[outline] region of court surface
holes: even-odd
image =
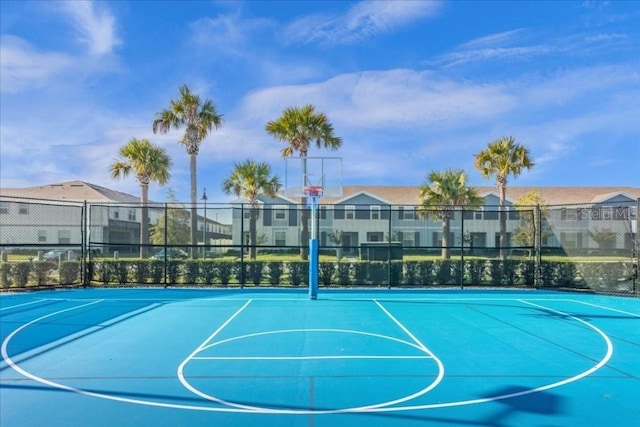
[[[640,426],[640,303],[638,299],[539,291],[457,291],[321,290],[317,300],[310,300],[305,290],[103,289],[81,289],[1,295],[0,426],[7,427],[68,426],[437,426]]]

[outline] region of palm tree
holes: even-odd
[[[150,181],[155,181],[163,186],[170,178],[171,161],[164,148],[155,145],[146,139],[140,139],[132,138],[126,145],[122,146],[119,152],[121,158],[111,165],[110,172],[113,179],[118,179],[133,173],[140,184],[141,188],[141,198],[142,212],[140,234],[140,254],[141,258],[146,258],[147,254],[147,246],[149,238],[148,227],[148,189]]]
[[[333,126],[324,113],[316,113],[313,105],[308,104],[302,107],[290,107],[285,109],[281,117],[276,120],[268,122],[266,126],[266,131],[280,141],[288,144],[280,151],[283,158],[291,156],[297,152],[300,157],[307,157],[310,145],[313,141],[318,148],[328,148],[336,151],[342,144],[342,139],[334,135]],[[301,243],[309,240],[308,219],[308,210],[304,209],[301,216]],[[308,259],[308,248],[302,245],[300,253],[302,261]],[[303,159],[303,174],[306,174],[306,161]],[[306,198],[302,198],[302,205],[306,205]]]
[[[483,204],[483,198],[478,195],[474,188],[468,186],[468,178],[466,174],[463,170],[454,170],[448,169],[443,172],[432,171],[420,188],[420,193],[419,197],[421,205],[419,212],[423,216],[428,216],[438,220],[442,220],[442,259],[449,259],[448,241],[449,239],[450,221],[453,217],[456,210],[461,210],[464,205],[473,209]]]
[[[223,191],[227,194],[234,194],[245,199],[249,202],[251,208],[249,234],[250,259],[255,259],[256,257],[257,221],[259,216],[259,196],[263,194],[273,198],[281,186],[279,179],[271,175],[271,168],[267,163],[261,162],[259,163],[252,160],[247,160],[241,163],[236,163],[232,172],[223,182],[222,187]]]
[[[170,100],[170,107],[156,114],[157,118],[153,122],[153,132],[167,133],[171,128],[178,129],[184,126],[185,131],[179,143],[184,145],[190,158],[190,174],[191,186],[190,190],[191,208],[191,257],[196,258],[197,228],[197,187],[196,160],[201,144],[213,128],[218,129],[222,126],[222,116],[218,114],[215,106],[211,100],[201,101],[199,96],[191,92],[188,86],[184,85],[179,88],[180,97],[176,100]]]
[[[499,194],[500,204],[500,256],[502,260],[506,259],[506,214],[505,210],[506,202],[506,195],[507,181],[510,174],[516,177],[520,175],[523,169],[529,169],[535,165],[531,159],[527,148],[517,143],[513,137],[509,136],[494,141],[488,144],[486,150],[480,152],[475,155],[475,167],[481,172],[482,176],[486,179],[495,174]]]

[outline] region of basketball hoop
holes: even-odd
[[[311,197],[317,197],[321,196],[323,191],[323,187],[321,186],[310,185],[310,186],[304,186],[305,194]]]

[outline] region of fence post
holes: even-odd
[[[542,220],[541,209],[539,203],[535,207],[534,230],[534,252],[535,256],[534,261],[534,286],[536,290],[540,287],[541,273],[541,263],[542,229]]]
[[[463,290],[464,288],[464,243],[465,239],[464,228],[464,208],[462,205],[461,210],[461,234],[460,238],[461,242],[460,265],[460,289]]]
[[[636,252],[636,266],[634,270],[633,285],[633,289],[636,297],[640,297],[640,283],[637,283],[640,279],[638,276],[638,270],[640,270],[640,196],[636,200],[636,233],[635,244],[634,248]]]

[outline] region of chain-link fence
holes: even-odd
[[[321,205],[317,211],[316,232],[320,247],[319,286],[446,287],[517,287],[569,289],[638,296],[638,202],[625,200],[613,203],[560,206],[510,207],[504,210],[492,205],[475,210],[434,206],[426,208],[410,205]],[[0,220],[1,284],[4,289],[24,289],[41,286],[305,286],[308,280],[308,240],[311,233],[308,206],[276,204],[247,205],[197,204],[197,229],[192,233],[190,205],[175,203],[153,204],[143,207],[139,204],[68,203],[13,198],[0,198]]]

